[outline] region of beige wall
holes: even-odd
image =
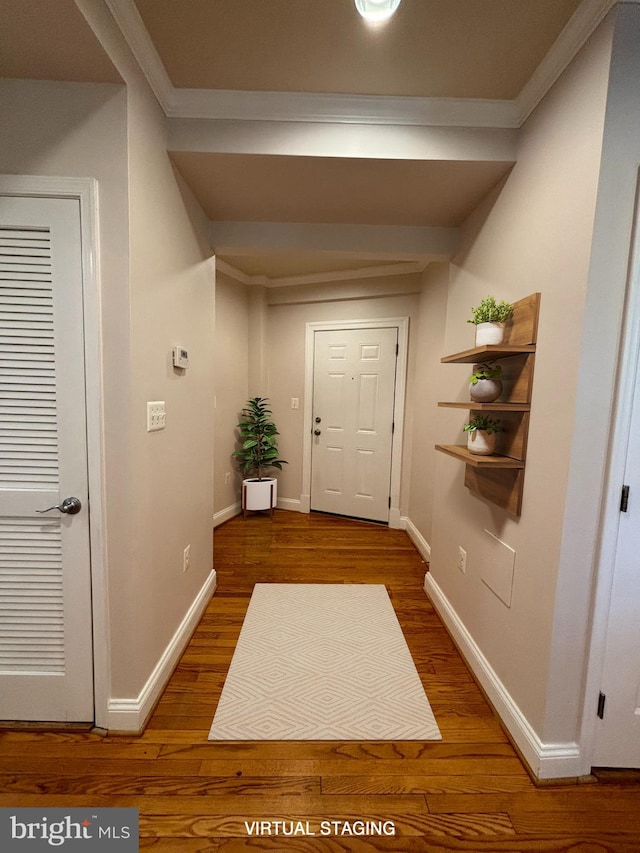
[[[407,382],[407,416],[411,415],[411,407],[419,295],[421,284],[418,274],[389,278],[385,284],[381,280],[342,282],[340,289],[342,300],[336,300],[336,285],[316,286],[312,289],[291,287],[270,290],[268,311],[268,381],[266,395],[271,398],[276,423],[281,434],[279,445],[281,455],[289,463],[279,475],[278,497],[295,501],[301,500],[303,467],[303,404],[305,385],[305,335],[307,322],[338,321],[409,316],[409,360]],[[401,514],[408,507],[408,478],[403,478],[401,493]],[[300,409],[291,409],[291,397],[300,398]],[[411,437],[411,419],[405,425],[405,437]],[[409,461],[404,458],[403,471],[410,471]]]
[[[429,265],[423,274],[418,310],[415,358],[416,364],[412,411],[413,423],[411,452],[409,456],[410,496],[410,520],[428,544],[432,541],[432,525],[436,480],[436,454],[431,449],[440,440],[437,401],[442,398],[438,393],[439,361],[444,353],[444,340],[450,270],[449,264],[440,263]]]
[[[213,348],[215,277],[207,241],[207,222],[200,208],[174,171],[166,151],[164,115],[147,86],[127,65],[121,70],[128,84],[129,116],[131,347],[132,392],[130,430],[132,449],[131,491],[134,528],[132,560],[127,569],[133,589],[134,605],[115,584],[111,598],[124,609],[133,607],[132,623],[135,627],[136,655],[132,661],[130,640],[122,642],[123,631],[114,629],[114,693],[136,695],[159,660],[212,569],[213,463]],[[167,415],[166,430],[150,433],[146,432],[146,401],[165,400]],[[189,369],[180,372],[172,367],[171,349],[178,344],[189,351]],[[183,549],[191,546],[191,568],[183,574]]]
[[[215,417],[214,486],[214,509],[217,514],[239,503],[242,477],[231,455],[236,447],[236,427],[240,412],[249,396],[249,353],[251,342],[249,331],[250,299],[250,289],[218,271],[216,275],[216,316],[214,354],[216,368],[215,383],[216,407]],[[231,483],[225,485],[224,474],[231,473]]]
[[[108,689],[110,697],[137,698],[211,570],[213,371],[214,278],[207,257],[205,217],[174,173],[166,152],[163,115],[110,16],[99,6],[90,6],[93,22],[128,86],[0,81],[0,171],[19,174],[95,177],[98,181],[103,355],[107,575],[110,629]],[[168,425],[164,432],[146,433],[146,400],[166,400]],[[191,367],[183,376],[172,370],[170,349],[178,343],[190,349]],[[182,550],[190,543],[193,563],[188,573],[182,573]]]
[[[587,283],[603,127],[611,32],[607,25],[594,36],[522,129],[517,163],[509,177],[472,215],[461,230],[461,249],[452,266],[446,313],[444,352],[458,351],[473,346],[473,327],[466,324],[471,309],[487,292],[512,302],[536,290],[542,293],[541,311],[522,517],[514,521],[498,508],[471,495],[463,486],[464,466],[440,454],[436,462],[436,485],[431,539],[433,576],[457,615],[533,728],[541,734],[544,728],[550,649],[568,471],[570,464],[583,309]],[[508,608],[480,579],[479,566],[488,547],[487,529],[516,550],[512,605]],[[469,366],[433,364],[441,399],[461,399]],[[461,428],[466,416],[462,411],[440,409],[438,437],[444,443],[463,443]],[[458,545],[467,549],[467,572],[463,575],[456,567]]]

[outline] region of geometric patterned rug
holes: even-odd
[[[441,736],[395,612],[384,585],[341,584],[274,584],[256,583],[209,735],[209,740],[441,740]]]

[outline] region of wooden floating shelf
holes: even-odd
[[[531,409],[531,403],[516,403],[502,402],[483,403],[471,401],[467,402],[439,402],[438,407],[458,408],[473,411],[517,412],[529,412]]]
[[[523,469],[525,465],[524,461],[519,460],[506,456],[496,454],[485,456],[471,453],[464,445],[439,445],[435,445],[436,450],[440,451],[476,468],[493,469]]]
[[[501,428],[497,443],[498,452],[486,457],[471,453],[465,445],[436,445],[437,450],[465,463],[464,483],[471,493],[502,508],[515,517],[519,517],[522,509],[525,464],[539,315],[540,293],[535,293],[514,303],[512,316],[505,329],[505,339],[502,344],[476,347],[441,358],[441,363],[460,363],[473,364],[501,360],[503,389],[501,395],[504,400],[490,403],[462,402],[438,402],[440,407],[468,410],[472,412],[491,412],[502,413]]]
[[[520,354],[534,353],[536,349],[535,344],[531,345],[510,345],[502,344],[500,345],[489,345],[477,347],[447,356],[441,358],[441,363],[481,363],[487,360],[500,359]]]

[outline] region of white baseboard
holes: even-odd
[[[142,732],[144,726],[190,639],[208,603],[216,588],[216,572],[212,570],[188,611],[178,629],[169,643],[141,692],[136,698],[113,698],[109,700],[107,710],[107,726],[109,730],[136,733]]]
[[[242,512],[242,507],[241,502],[237,502],[214,514],[213,519],[214,528],[234,517]]]
[[[303,505],[301,500],[286,498],[278,498],[277,503],[277,508],[287,510],[287,511],[304,512]]]
[[[240,501],[214,514],[213,519],[214,528],[236,516],[242,513],[242,505]],[[277,508],[283,509],[288,511],[305,512],[310,511],[304,509],[304,502],[300,500],[285,498],[278,498],[277,503]]]
[[[403,519],[404,523],[404,527],[409,537],[425,561],[429,563],[431,556],[431,549],[430,545],[410,519],[405,517]]]
[[[511,735],[523,758],[536,778],[541,780],[576,777],[584,774],[584,763],[579,746],[576,742],[558,743],[543,743],[499,678],[431,574],[427,573],[425,577],[425,591],[458,647],[477,678],[498,715]]]

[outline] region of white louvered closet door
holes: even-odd
[[[93,672],[84,364],[80,214],[78,200],[0,196],[0,720],[93,721]],[[56,509],[44,514],[37,513],[71,496],[79,498],[83,508],[76,514],[64,514]]]

